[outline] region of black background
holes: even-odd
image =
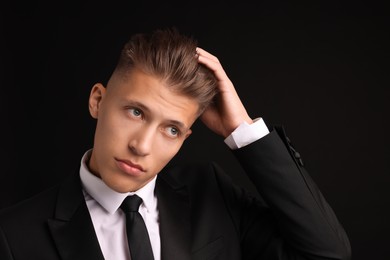
[[[24,3],[3,1],[1,5],[0,64],[0,110],[1,116],[0,207],[8,206],[32,195],[58,182],[75,168],[85,150],[91,147],[95,122],[88,114],[87,100],[92,84],[106,81],[115,64],[119,50],[132,33],[173,25],[182,32],[197,37],[200,46],[218,56],[252,117],[262,116],[267,123],[284,125],[290,138],[303,157],[307,168],[336,212],[351,240],[354,260],[390,259],[390,223],[389,82],[389,10],[383,3],[372,1],[312,1],[308,2],[266,1],[231,3],[222,1],[169,3],[161,1],[157,2],[110,1],[105,4],[87,1],[76,4],[68,1],[47,3],[32,1]],[[198,122],[193,126],[194,133],[184,145],[182,151],[173,161],[212,159],[220,163],[237,182],[252,189],[243,172],[221,139]]]

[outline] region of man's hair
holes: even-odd
[[[133,35],[123,48],[117,65],[113,74],[118,74],[123,77],[136,68],[147,74],[161,79],[166,86],[177,93],[181,94],[194,99],[199,105],[199,114],[201,114],[208,105],[212,102],[214,97],[217,93],[217,81],[212,71],[202,64],[198,63],[198,57],[196,53],[197,42],[194,38],[181,34],[175,28],[163,29],[156,30],[149,34],[144,33],[140,33]]]

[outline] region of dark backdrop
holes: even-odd
[[[388,8],[377,2],[314,1],[289,3],[268,0],[255,3],[198,2],[162,3],[111,2],[106,4],[97,4],[93,0],[71,5],[68,1],[45,4],[38,1],[3,3],[1,7],[0,62],[1,70],[0,87],[1,136],[0,207],[4,207],[22,200],[58,182],[73,169],[86,149],[91,148],[95,121],[88,114],[87,101],[90,89],[95,82],[105,82],[113,68],[120,49],[131,33],[151,30],[159,27],[174,26],[184,33],[192,35],[199,40],[199,45],[219,57],[252,117],[262,116],[267,123],[284,125],[289,136],[302,155],[308,169],[333,207],[351,239],[354,260],[390,259],[389,236],[390,232],[389,149],[389,29]],[[200,123],[195,123],[193,134],[174,161],[213,159],[222,165],[237,182],[252,189],[242,170],[220,138],[211,133]]]

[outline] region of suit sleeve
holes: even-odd
[[[268,206],[269,210],[269,216],[265,218],[263,210],[259,211],[253,210],[255,203],[247,202],[246,210],[239,225],[243,235],[242,240],[242,248],[248,252],[243,252],[247,259],[259,259],[255,257],[269,257],[265,259],[340,259],[345,260],[350,259],[350,245],[348,237],[333,211],[303,166],[302,160],[289,141],[281,127],[277,127],[268,135],[257,141],[233,152]],[[260,232],[264,233],[264,229],[269,235],[266,240],[267,248],[265,249],[257,245]],[[258,222],[267,222],[266,227]],[[262,248],[260,253],[256,248]]]
[[[0,259],[3,260],[13,260],[12,254],[8,244],[7,240],[3,231],[0,225]]]

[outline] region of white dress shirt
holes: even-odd
[[[80,174],[84,196],[103,255],[106,260],[130,260],[129,248],[128,248],[125,224],[125,216],[122,210],[118,210],[123,200],[129,195],[136,194],[143,199],[139,211],[145,222],[148,231],[155,260],[161,260],[161,249],[157,203],[157,199],[154,194],[154,190],[157,176],[146,185],[136,192],[128,193],[118,193],[107,186],[102,180],[91,173],[87,166],[87,162],[90,156],[92,150],[88,150],[83,156],[81,161]],[[265,136],[269,131],[262,118],[258,118],[254,120],[253,124],[243,123],[229,136],[223,141],[232,149],[237,149],[249,144]]]

